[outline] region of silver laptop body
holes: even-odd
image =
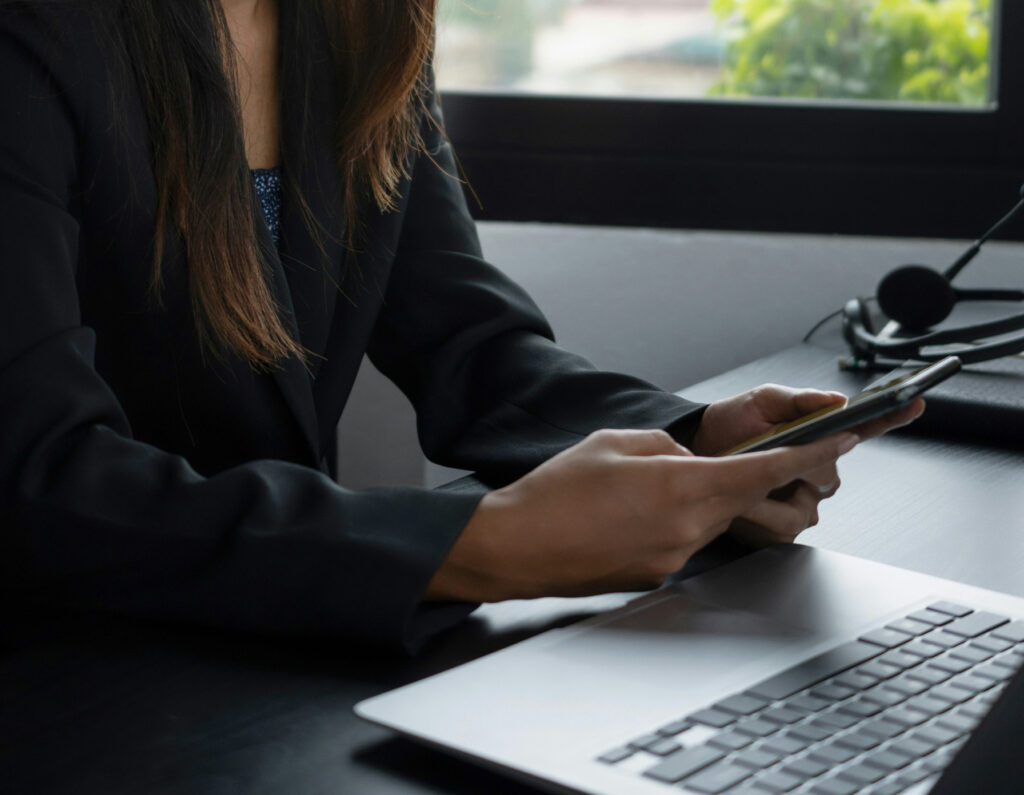
[[[617,764],[606,761],[632,742],[776,677],[781,672],[937,603],[962,604],[1017,620],[1024,618],[1024,599],[810,547],[794,545],[766,549],[714,570],[639,597],[619,609],[535,637],[446,672],[361,702],[355,710],[362,718],[558,792],[565,790],[606,795],[656,795],[682,791],[709,792],[715,788],[689,790],[686,781],[659,780],[648,775],[667,758],[639,749]],[[720,730],[693,722],[679,737],[681,743],[702,743]],[[906,789],[910,792],[926,791],[935,777]],[[792,791],[810,793],[813,782],[806,781]]]

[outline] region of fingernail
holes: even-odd
[[[849,452],[860,442],[860,438],[858,435],[851,433],[847,433],[842,435],[841,439],[838,446],[838,455],[841,456]]]

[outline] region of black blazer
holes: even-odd
[[[182,241],[172,234],[166,245],[162,304],[149,293],[155,206],[150,140],[137,93],[119,92],[116,115],[112,115],[105,57],[82,3],[76,9],[47,10],[48,25],[7,7],[0,12],[0,599],[4,614],[17,617],[28,605],[107,611],[271,631],[347,633],[407,646],[468,608],[419,605],[424,589],[474,510],[481,494],[406,488],[345,491],[329,475],[336,425],[364,354],[402,389],[416,408],[421,444],[431,460],[480,472],[492,483],[507,482],[600,427],[688,427],[699,417],[699,408],[633,378],[596,371],[589,363],[556,347],[546,321],[523,291],[483,260],[449,146],[425,113],[423,128],[429,156],[412,152],[397,211],[365,214],[369,242],[355,257],[341,244],[341,185],[330,155],[335,99],[323,52],[285,53],[283,69],[283,159],[286,181],[299,186],[319,223],[330,233],[321,253],[285,189],[279,256],[259,216],[273,287],[293,332],[317,355],[312,376],[295,359],[269,374],[256,373],[239,360],[217,361],[201,353],[190,312]],[[296,102],[309,92],[313,121],[304,129]],[[289,4],[282,3],[282,26],[291,25]],[[440,122],[438,104],[431,100],[428,114]],[[330,279],[348,272],[340,292]]]

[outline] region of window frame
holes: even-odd
[[[454,91],[442,93],[447,128],[470,184],[474,215],[486,219],[772,231],[956,237],[975,237],[1016,197],[1024,172],[1024,48],[1011,46],[1013,30],[1024,31],[1024,3],[1002,1],[993,3],[992,104],[979,108],[922,104],[773,100],[663,100],[532,95]],[[1024,224],[1011,224],[1000,236],[1021,239]]]

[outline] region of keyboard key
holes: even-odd
[[[973,701],[963,705],[960,709],[960,713],[974,719],[981,720],[987,714],[991,706],[977,701]]]
[[[766,709],[761,712],[758,717],[777,723],[784,724],[792,724],[798,722],[804,717],[804,713],[796,711],[779,706]]]
[[[896,778],[896,781],[905,788],[918,782],[922,781],[932,775],[932,771],[923,766],[915,766],[901,772]]]
[[[916,638],[901,647],[900,651],[923,658],[931,658],[941,653],[943,647],[939,645],[925,642],[922,638]]]
[[[1004,627],[994,633],[976,638],[970,644],[971,647],[976,647],[996,654],[1007,650],[1013,647],[1013,642],[997,636],[997,632],[1008,629]],[[1010,624],[1009,627],[1015,626]]]
[[[645,771],[643,775],[667,783],[675,783],[723,758],[725,753],[714,748],[706,746],[695,746],[695,747],[678,751],[655,766]]]
[[[963,673],[972,667],[972,663],[965,660],[948,655],[944,655],[931,661],[930,665],[935,668],[938,668],[953,674]]]
[[[783,758],[783,755],[763,749],[750,748],[740,752],[733,757],[732,761],[739,764],[755,769],[763,769],[771,766]]]
[[[784,699],[807,687],[822,681],[840,672],[862,663],[878,655],[882,650],[873,644],[851,641],[816,656],[760,683],[749,689],[750,693],[771,700]]]
[[[1012,671],[1016,671],[1021,666],[1021,659],[1016,655],[1012,653],[1005,653],[991,659],[992,664],[1005,667]]]
[[[643,749],[651,753],[660,756],[667,756],[683,748],[678,742],[670,738],[664,738],[657,742],[648,745]]]
[[[693,725],[692,722],[685,718],[668,723],[655,731],[662,736],[675,736],[685,731]]]
[[[990,634],[994,637],[1018,643],[1024,642],[1024,621],[1018,620],[1000,627]]]
[[[992,653],[976,647],[972,645],[965,645],[952,649],[948,654],[952,657],[965,660],[972,664],[976,664],[984,661],[992,657]]]
[[[781,736],[793,741],[799,742],[802,750],[806,748],[814,742],[814,740],[809,739],[802,733],[796,733],[791,729],[784,731]],[[770,742],[770,740],[765,742]]]
[[[838,776],[844,779],[850,780],[860,785],[864,786],[875,783],[885,777],[888,771],[884,771],[877,767],[870,766],[862,762],[851,766],[838,772]]]
[[[812,786],[811,791],[815,795],[854,795],[858,792],[860,788],[858,784],[833,777],[830,777],[825,779],[821,779]]]
[[[833,703],[845,699],[857,691],[834,684],[825,684],[817,687],[810,691],[811,696]]]
[[[925,623],[931,626],[941,626],[952,622],[954,618],[950,615],[928,609],[924,609],[910,614],[906,617],[912,620]]]
[[[863,698],[885,707],[893,706],[906,700],[907,694],[895,689],[888,688],[883,685],[880,685],[863,692]]]
[[[982,703],[990,706],[994,704],[1001,694],[1005,686],[1005,683],[997,683],[994,688],[982,694],[974,699]]]
[[[850,671],[834,677],[831,681],[836,684],[850,688],[856,691],[863,690],[876,684],[880,681],[877,677],[870,676]]]
[[[971,671],[975,675],[991,679],[998,682],[1010,679],[1013,675],[1013,671],[1009,668],[991,663],[987,663],[977,666]]]
[[[859,637],[859,640],[881,646],[885,648],[894,648],[908,642],[914,635],[897,630],[888,628],[883,628],[871,631]]]
[[[776,732],[779,728],[778,724],[756,718],[748,718],[740,721],[735,725],[735,730],[758,737],[765,737]]]
[[[907,766],[914,760],[907,755],[886,750],[880,751],[875,751],[865,756],[862,762],[867,765],[878,768],[886,773],[892,772]]]
[[[818,717],[808,723],[811,725],[823,728],[833,727],[841,729],[849,728],[859,722],[859,718],[845,713],[834,711],[821,713]]]
[[[948,702],[952,705],[961,704],[971,699],[973,694],[966,689],[953,687],[949,684],[944,684],[936,687],[929,691],[929,695],[934,699],[940,699]]]
[[[714,709],[722,710],[740,715],[749,715],[765,707],[769,702],[763,699],[747,694],[738,694],[718,702],[713,705]]]
[[[930,716],[923,712],[907,708],[903,706],[897,706],[888,710],[884,716],[885,720],[903,725],[908,727],[919,725],[927,720]]]
[[[934,685],[947,681],[952,675],[952,673],[933,666],[930,663],[911,670],[907,674],[908,677],[926,682],[930,685]]]
[[[628,743],[629,746],[635,749],[644,749],[649,745],[661,741],[663,737],[657,734],[647,734],[633,740]]]
[[[934,697],[928,693],[910,698],[905,704],[910,708],[921,711],[933,717],[946,711],[952,707],[951,703],[938,697]]]
[[[985,691],[994,685],[994,681],[985,677],[977,676],[971,673],[965,673],[954,677],[949,682],[950,685],[967,690],[973,694],[977,694]]]
[[[883,717],[873,719],[865,722],[859,727],[858,731],[865,731],[875,735],[884,740],[897,736],[905,731],[905,726],[887,720]]]
[[[760,747],[771,752],[777,753],[783,756],[787,756],[797,753],[807,747],[808,743],[804,740],[798,737],[794,737],[783,735],[777,735],[765,741]]]
[[[824,764],[809,757],[805,757],[783,765],[780,769],[783,773],[806,780],[812,779],[825,773],[831,769],[829,765]]]
[[[886,679],[894,677],[900,673],[901,668],[885,663],[879,660],[873,660],[855,669],[855,673],[859,673],[879,679]]]
[[[923,658],[917,655],[906,653],[901,649],[887,652],[879,658],[877,662],[895,668],[897,673],[901,672],[920,664]]]
[[[732,730],[728,730],[720,733],[709,739],[707,743],[717,747],[731,751],[747,747],[753,742],[753,738],[747,735]]]
[[[965,734],[973,730],[977,724],[977,720],[958,713],[947,713],[940,717],[937,722],[939,726],[952,730],[960,734]]]
[[[933,772],[937,772],[942,770],[949,764],[956,749],[948,748],[936,753],[922,761],[921,766]]]
[[[808,755],[823,763],[833,765],[845,763],[858,755],[858,752],[840,744],[836,741],[832,741],[811,749]]]
[[[628,746],[621,746],[605,753],[598,757],[598,761],[610,764],[614,764],[623,760],[631,756],[635,753],[635,749]]]
[[[924,740],[928,742],[932,742],[936,747],[951,742],[957,738],[959,734],[938,724],[935,724],[919,728],[912,735]]]
[[[881,687],[888,690],[893,690],[908,696],[915,695],[925,691],[931,686],[928,682],[903,675],[882,684]],[[875,691],[867,691],[870,693]]]
[[[883,706],[876,703],[865,698],[856,698],[840,705],[837,710],[860,718],[865,717],[872,717],[882,711]]]
[[[983,634],[1010,621],[1008,617],[983,611],[979,611],[958,619],[945,627],[947,632],[968,638],[972,638]]]
[[[734,786],[752,775],[752,770],[726,762],[722,762],[707,768],[686,779],[684,783],[687,788],[712,795],[717,795]]]
[[[889,623],[885,628],[896,630],[914,636],[922,634],[930,630],[933,626],[928,624],[908,618],[902,618]]]
[[[930,753],[945,744],[945,741],[938,739],[931,733],[927,732],[922,729],[919,729],[908,735],[905,739],[914,743],[918,743],[927,748],[927,751],[923,751],[922,755]]]
[[[920,637],[920,641],[938,646],[944,649],[948,649],[958,645],[964,642],[965,638],[957,634],[946,632],[945,629],[940,629]]]
[[[884,739],[863,729],[859,729],[853,732],[850,732],[836,739],[836,742],[861,752],[877,747]]]
[[[792,734],[812,742],[817,742],[826,739],[834,734],[833,727],[824,728],[813,726],[807,723],[793,727],[787,734]]]
[[[829,706],[831,702],[827,700],[819,698],[809,694],[801,694],[785,702],[785,706],[790,709],[801,710],[810,713],[819,711]]]
[[[972,609],[958,604],[946,601],[940,601],[928,606],[928,609],[944,613],[956,617],[961,617],[966,616],[972,613]]]
[[[772,793],[784,793],[789,792],[803,783],[803,780],[793,776],[788,775],[779,771],[768,771],[757,776],[754,780],[754,784],[758,787],[757,792],[762,794],[766,791]]]
[[[903,754],[914,759],[922,758],[933,750],[935,746],[911,735],[897,740],[888,748],[892,751]]]
[[[687,717],[690,721],[718,728],[723,728],[733,723],[736,719],[735,715],[719,710],[711,708],[707,708],[693,713]]]

